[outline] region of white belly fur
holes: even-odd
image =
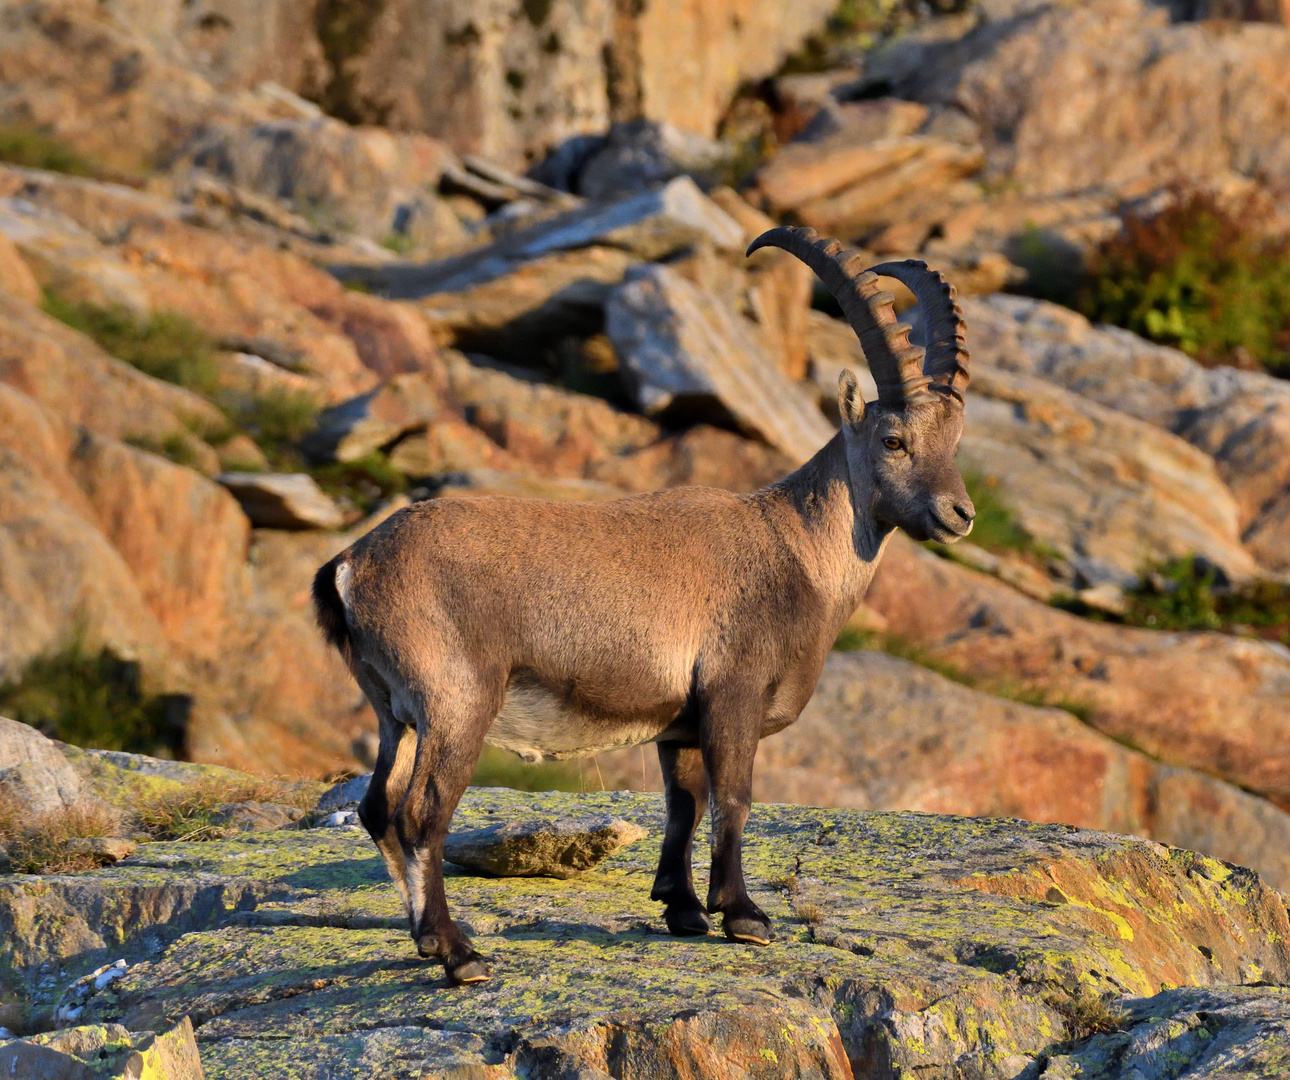
[[[508,687],[503,704],[485,739],[488,744],[514,752],[527,761],[585,756],[616,748],[650,742],[668,727],[655,721],[610,721],[590,716],[572,707],[544,688],[526,685]]]

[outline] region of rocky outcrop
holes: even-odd
[[[0,1069],[6,1069],[9,1075],[69,1080],[132,1080],[146,1076],[158,1080],[203,1080],[204,1075],[190,1019],[185,1016],[178,1024],[161,1032],[131,1032],[116,1024],[84,1026],[7,1042],[0,1047]]]
[[[666,936],[649,893],[661,835],[662,803],[656,795],[535,796],[492,790],[468,792],[453,826],[470,829],[517,817],[552,822],[586,811],[624,816],[652,834],[569,883],[448,876],[450,903],[493,963],[493,981],[471,993],[447,992],[437,969],[414,961],[398,898],[369,839],[356,828],[284,832],[207,843],[147,845],[119,866],[69,878],[11,879],[0,886],[11,975],[38,1016],[64,985],[111,954],[127,959],[127,972],[86,1002],[80,1024],[111,1018],[131,1030],[158,1030],[161,1016],[192,1015],[204,1068],[213,1076],[262,1076],[290,1069],[305,1076],[369,1077],[408,1067],[444,1074],[547,1077],[617,1073],[625,1061],[660,1077],[757,1073],[840,1077],[914,1068],[928,1076],[1006,1076],[1097,1044],[1069,1041],[1068,1019],[1100,995],[1150,998],[1169,987],[1200,987],[1223,1012],[1222,1030],[1236,1033],[1240,1001],[1269,991],[1223,989],[1230,984],[1283,981],[1290,976],[1285,909],[1275,894],[1247,871],[1153,843],[1063,827],[960,818],[755,806],[745,848],[752,896],[770,913],[778,940],[769,950]],[[198,883],[215,902],[183,904]],[[30,978],[53,960],[58,979]],[[1200,991],[1168,990],[1167,1004]]]
[[[339,400],[372,387],[377,380],[358,348],[372,349],[371,317],[366,318],[365,334],[351,339],[344,330],[353,305],[366,314],[375,298],[362,297],[356,306],[336,280],[290,253],[272,251],[256,243],[185,223],[179,204],[102,184],[32,171],[0,168],[0,230],[9,234],[43,286],[65,300],[109,308],[121,306],[141,321],[161,312],[185,316],[227,350],[257,354],[276,366],[307,375],[321,400]],[[403,328],[392,318],[384,328],[385,336],[399,336]]]
[[[989,686],[1020,687],[1078,706],[1095,728],[1166,763],[1214,774],[1290,809],[1290,765],[1283,696],[1290,692],[1290,658],[1278,644],[1214,633],[1165,633],[1085,620],[1024,596],[997,580],[926,552],[897,536],[889,546],[866,602],[887,619],[889,632],[922,649],[924,656],[949,664]]]
[[[481,154],[515,168],[574,136],[602,132],[610,123],[642,116],[710,137],[739,86],[774,73],[786,56],[833,13],[832,0],[812,0],[787,6],[759,0],[723,0],[716,4],[673,0],[639,9],[607,0],[582,0],[574,4],[522,3],[445,5],[439,0],[384,0],[351,19],[341,4],[312,5],[291,0],[255,5],[217,0],[199,7],[157,0],[149,3],[112,6],[117,23],[149,38],[152,47],[225,89],[251,87],[267,79],[308,95],[341,119],[436,135],[460,152]]]
[[[904,660],[872,652],[833,653],[813,697],[797,723],[760,745],[754,789],[757,800],[868,809],[903,810],[1049,821],[1143,836],[1256,868],[1277,889],[1290,886],[1290,816],[1262,799],[1203,772],[1164,765],[1105,736],[1065,710],[1010,701],[962,686]],[[629,760],[621,773],[631,776]]]
[[[1234,177],[1261,178],[1275,189],[1290,180],[1290,160],[1274,119],[1290,111],[1290,29],[1261,24],[1171,22],[1166,7],[1141,0],[1102,0],[1086,4],[1040,3],[981,5],[981,19],[957,40],[940,26],[896,43],[866,63],[865,80],[889,84],[899,96],[964,110],[985,134],[993,172],[1008,176],[1027,195],[1049,197],[1093,189],[1130,197],[1182,176],[1194,183],[1223,183]]]
[[[1078,314],[1056,305],[1020,297],[1000,296],[965,301],[972,328],[975,361],[1037,376],[1105,406],[1174,432],[1214,459],[1218,475],[1235,496],[1238,524],[1246,547],[1263,566],[1280,573],[1290,565],[1290,388],[1284,380],[1226,367],[1206,369],[1176,349],[1153,345],[1126,331],[1111,327],[1094,327]]]
[[[987,368],[976,373],[966,408],[965,432],[959,455],[960,466],[983,477],[1015,511],[1018,520],[1033,537],[1052,548],[1075,567],[1084,585],[1133,582],[1146,565],[1192,554],[1203,554],[1235,579],[1251,578],[1258,566],[1242,545],[1238,509],[1211,458],[1176,436],[1037,378]]]
[[[797,462],[807,461],[832,435],[833,430],[805,392],[782,375],[740,316],[698,290],[670,267],[654,265],[634,272],[612,296],[606,308],[606,330],[640,407],[647,413],[694,417],[716,407],[726,410],[746,433],[758,437]]]

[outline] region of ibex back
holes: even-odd
[[[949,543],[969,533],[974,511],[953,460],[962,430],[962,396],[968,380],[963,321],[951,287],[922,263],[887,264],[864,272],[855,255],[805,229],[775,229],[752,245],[785,247],[812,267],[832,290],[861,339],[880,397],[867,407],[850,370],[838,380],[842,429],[807,463],[782,481],[749,496],[691,487],[600,503],[566,504],[499,498],[430,500],[397,513],[318,571],[313,590],[319,624],[342,653],[380,720],[380,747],[371,784],[359,812],[403,898],[419,953],[440,958],[455,984],[487,979],[487,964],[448,915],[441,859],[449,824],[485,741],[535,759],[588,754],[614,747],[656,742],[665,784],[667,824],[653,892],[673,935],[708,934],[717,910],[729,939],[766,945],[772,936],[769,919],[746,894],[740,842],[750,806],[754,759],[759,740],[794,722],[810,697],[835,636],[863,598],[892,529]],[[911,346],[876,275],[902,279],[920,300],[927,334],[927,351]],[[692,839],[712,797],[712,866],[706,906],[695,893],[691,870]]]

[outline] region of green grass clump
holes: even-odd
[[[494,747],[485,746],[470,781],[472,787],[505,787],[523,791],[555,791],[580,792],[585,789],[578,766],[563,762],[526,763],[514,754]]]
[[[406,489],[408,482],[406,477],[390,465],[387,458],[379,452],[373,452],[360,459],[348,463],[335,462],[312,469],[311,473],[322,489],[335,498],[346,499],[366,512],[370,512],[391,496]]]
[[[1218,631],[1256,636],[1290,645],[1290,585],[1273,581],[1252,581],[1229,586],[1220,580],[1218,571],[1205,560],[1193,556],[1167,561],[1143,572],[1141,587],[1127,594],[1127,609],[1120,621],[1125,624],[1166,631]],[[1059,605],[1082,615],[1105,620],[1116,619],[1106,613],[1089,611],[1075,600]]]
[[[42,308],[50,315],[93,339],[108,353],[153,377],[181,386],[208,397],[214,397],[218,391],[218,382],[211,344],[205,332],[190,320],[174,312],[158,312],[143,321],[123,307],[106,308],[66,299],[47,290]]]
[[[107,649],[88,651],[79,635],[59,651],[31,660],[17,678],[0,684],[0,713],[36,728],[51,738],[81,746],[146,754],[174,758],[182,752],[190,700],[184,695],[149,693],[142,687],[139,664],[123,660]]]
[[[975,508],[976,514],[969,540],[980,547],[994,551],[1011,551],[1048,554],[1017,520],[1014,513],[1000,497],[996,478],[969,472],[963,476],[966,488]]]
[[[101,170],[90,161],[50,134],[29,127],[18,125],[0,125],[0,161],[14,165],[51,171],[82,177],[94,177],[101,175]]]
[[[1093,1035],[1126,1030],[1132,1022],[1129,1014],[1111,999],[1099,997],[1085,988],[1081,988],[1080,992],[1073,996],[1057,993],[1046,994],[1043,1000],[1063,1018],[1067,1044],[1073,1043]]]
[[[1234,208],[1221,204],[1209,193],[1179,193],[1170,206],[1152,217],[1126,217],[1122,233],[1104,243],[1089,260],[1087,281],[1078,293],[1078,307],[1092,319],[1122,326],[1154,341],[1178,347],[1205,364],[1231,363],[1249,368],[1253,361],[1273,374],[1290,375],[1290,240],[1263,235],[1264,212],[1253,199]]]
[[[177,464],[191,468],[198,468],[201,463],[201,457],[190,439],[185,438],[180,434],[174,433],[159,441],[146,436],[127,436],[123,441],[130,445],[165,458]]]
[[[305,392],[279,387],[272,387],[249,397],[238,397],[218,402],[233,422],[251,436],[274,468],[283,471],[300,471],[304,469],[304,459],[299,449],[300,440],[316,425],[319,408],[313,396]]]

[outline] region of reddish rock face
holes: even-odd
[[[1210,633],[1168,634],[1084,620],[1023,596],[994,579],[932,555],[897,537],[892,542],[866,601],[888,620],[890,632],[980,681],[980,685],[1018,686],[1088,707],[1090,723],[1099,730],[1162,761],[1207,772],[1268,797],[1283,808],[1290,808],[1290,734],[1284,700],[1290,689],[1290,660],[1281,649],[1260,641]]]

